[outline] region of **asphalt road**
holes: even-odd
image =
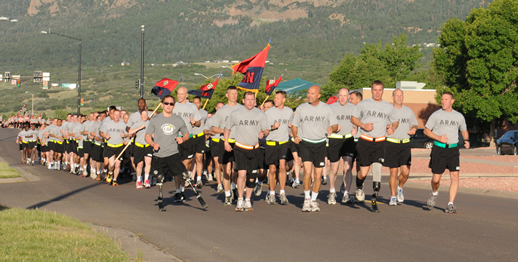
[[[437,207],[431,210],[425,207],[430,190],[405,188],[405,204],[395,207],[388,206],[389,190],[385,180],[380,196],[380,213],[371,213],[370,204],[349,206],[338,204],[334,206],[327,205],[328,186],[324,186],[319,196],[321,212],[311,213],[302,213],[303,189],[286,188],[290,205],[266,205],[263,198],[267,189],[265,184],[262,196],[254,200],[254,212],[235,213],[234,207],[224,207],[223,195],[215,193],[215,183],[209,184],[200,191],[210,208],[203,211],[190,190],[186,190],[187,200],[184,204],[173,204],[174,184],[170,182],[164,185],[166,212],[159,212],[156,204],[157,188],[136,190],[133,182],[123,183],[117,187],[72,175],[62,171],[52,171],[38,165],[30,166],[20,164],[19,151],[14,141],[17,131],[12,129],[0,129],[0,156],[5,161],[38,177],[40,181],[24,183],[0,184],[0,204],[19,208],[35,208],[58,212],[88,222],[126,229],[137,234],[149,242],[185,261],[329,261],[333,260],[350,261],[382,260],[387,261],[516,261],[516,249],[518,206],[516,200],[459,193],[456,202],[458,213],[450,215],[443,212],[447,202],[447,191],[441,191]],[[371,179],[366,179],[366,194],[372,194]]]

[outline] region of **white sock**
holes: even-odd
[[[137,176],[137,182],[141,182],[142,180],[142,176]]]
[[[233,181],[231,184],[231,189],[236,189],[237,187],[237,186]]]
[[[310,199],[311,197],[311,191],[304,191],[305,197],[305,199]]]
[[[280,194],[279,192],[280,195],[285,194],[285,190],[280,190]]]
[[[197,181],[200,181],[201,183],[201,176],[197,176]]]
[[[439,195],[438,194],[438,190],[437,192],[433,192],[432,190],[432,194],[435,196]]]
[[[348,195],[349,192],[348,191],[344,191],[344,195]]]
[[[181,189],[177,188],[176,191],[176,193],[181,193]]]
[[[275,195],[275,191],[269,191],[269,194],[273,195],[274,197]]]
[[[300,182],[299,178],[296,178],[295,181],[297,181],[299,184]]]
[[[185,186],[180,186],[180,189],[183,194],[185,188],[183,187]]]
[[[145,174],[145,180],[149,180],[149,174]]]
[[[311,200],[314,201],[316,201],[318,194],[319,193],[312,192],[311,196]]]
[[[247,202],[250,202],[250,199],[248,198],[244,200]]]
[[[231,196],[231,191],[225,191],[225,196],[227,197]]]
[[[449,205],[451,204],[452,205],[455,203],[451,202],[448,202],[448,206]]]
[[[331,193],[335,193],[336,192],[335,188],[333,188],[328,191]]]

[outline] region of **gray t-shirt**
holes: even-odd
[[[214,126],[214,123],[216,119],[217,118],[213,115],[212,117],[208,118],[205,124],[205,129],[210,131],[211,127]],[[211,138],[218,139],[220,138],[220,135],[218,134],[213,134],[215,135],[211,135]]]
[[[96,144],[99,145],[103,142],[101,141],[96,140],[95,137],[99,137],[100,137],[99,131],[102,124],[102,122],[100,121],[94,121],[90,127],[89,130],[89,134],[90,136],[92,132],[93,133],[96,135],[92,139],[91,141]]]
[[[79,134],[81,129],[82,129],[82,124],[78,123],[76,123],[73,127],[71,131],[70,130],[70,134],[75,134],[75,136],[70,138],[72,140],[77,140],[78,142],[83,140],[83,135],[81,135]],[[82,143],[81,141],[81,145],[82,147]],[[79,137],[79,139],[76,138]]]
[[[130,129],[136,129],[142,126],[143,125],[147,126],[146,127],[136,132],[135,142],[143,145],[147,145],[148,144],[145,140],[145,136],[147,127],[148,126],[150,121],[142,121],[142,119],[138,120],[139,121],[134,122]]]
[[[292,126],[298,127],[298,132],[297,136],[304,139],[317,140],[325,139],[327,136],[327,127],[338,124],[336,117],[333,111],[330,106],[325,103],[321,101],[315,106],[308,103],[305,103],[298,106],[293,119]]]
[[[197,135],[198,134],[202,133],[206,129],[205,127],[208,116],[208,114],[206,110],[200,109],[199,112],[201,119],[200,123],[201,121],[200,127],[193,127],[192,129],[192,133]]]
[[[227,104],[217,110],[216,114],[212,117],[216,117],[216,119],[214,119],[213,126],[215,126],[219,128],[224,129],[226,125],[226,123],[229,117],[232,112],[239,109],[243,107],[243,105],[239,104],[234,105],[236,106],[230,106]],[[231,130],[229,137],[229,139],[235,139],[236,135],[234,130]],[[219,138],[224,139],[223,133],[222,135],[221,133]]]
[[[118,122],[113,121],[113,120],[103,124],[100,131],[110,136],[111,137],[107,140],[107,144],[118,145],[123,143],[123,139],[121,135],[121,132],[125,134],[127,134],[126,129],[126,123],[125,123],[121,120],[120,119]]]
[[[448,144],[455,144],[459,142],[458,132],[460,129],[461,133],[467,129],[465,119],[463,115],[456,110],[452,110],[452,112],[447,112],[442,109],[439,109],[432,114],[429,118],[425,126],[425,127],[429,129],[436,135],[441,136],[445,133],[448,138]]]
[[[350,134],[352,131],[354,126],[350,120],[353,112],[356,106],[354,104],[350,103],[346,103],[345,105],[342,105],[338,102],[336,102],[330,105],[330,106],[334,113],[335,113],[338,124],[341,128],[339,132],[336,133],[342,135]]]
[[[235,130],[236,137],[235,138],[236,142],[247,145],[252,146],[257,145],[259,137],[259,132],[262,130],[269,129],[268,120],[265,114],[260,110],[256,108],[249,110],[242,106],[241,108],[232,112],[229,117],[225,126],[225,128],[231,130]]]
[[[40,139],[40,144],[43,145],[47,145],[47,140],[44,136],[44,132],[47,132],[45,131],[46,129],[47,128],[39,130],[38,135],[39,141]]]
[[[187,102],[183,103],[183,104],[176,102],[174,107],[173,114],[179,117],[184,121],[189,133],[193,133],[193,129],[192,125],[190,121],[190,118],[192,118],[196,121],[201,120],[201,118],[200,113],[197,107],[193,103]]]
[[[91,125],[95,122],[91,121],[88,120],[82,123],[80,131],[81,133],[88,132],[91,126]],[[84,141],[88,141],[89,140],[88,135],[84,135],[83,133],[82,138]]]
[[[138,112],[135,112],[129,116],[127,124],[127,127],[131,127],[129,128],[132,129],[131,126],[133,126],[134,123],[141,120],[141,116],[140,111],[136,111]],[[148,111],[148,118],[150,118],[152,113],[152,111]]]
[[[408,132],[412,126],[417,126],[418,124],[417,120],[413,111],[409,107],[403,106],[399,109],[394,107],[394,111],[399,123],[398,127],[392,135],[388,136],[389,137],[399,139],[404,139],[409,138]]]
[[[29,142],[29,138],[27,136],[31,135],[30,134],[30,130],[28,131],[22,130],[19,134],[19,136],[24,143],[28,143]]]
[[[180,117],[173,115],[170,117],[165,117],[162,113],[152,118],[149,123],[145,134],[154,135],[154,142],[159,144],[160,148],[154,154],[154,156],[163,158],[179,153],[178,149],[178,145],[175,138],[181,133],[185,134],[189,133],[184,121]]]
[[[280,124],[278,128],[274,130],[271,130],[269,134],[266,139],[268,141],[274,141],[281,142],[288,141],[289,137],[289,125],[293,119],[293,110],[286,106],[282,109],[278,109],[277,107],[273,107],[265,111],[265,113],[268,119],[269,128],[278,122]]]
[[[379,102],[375,101],[371,98],[359,102],[352,115],[360,120],[363,124],[373,123],[373,129],[369,132],[364,130],[361,128],[359,129],[362,135],[363,134],[374,138],[379,137],[386,136],[386,127],[387,125],[397,121],[397,117],[395,116],[394,109],[393,105],[388,102],[383,100]]]

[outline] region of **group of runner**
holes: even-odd
[[[253,211],[252,195],[261,196],[263,183],[267,180],[269,185],[265,200],[269,204],[276,204],[278,199],[280,204],[288,204],[285,188],[288,184],[296,188],[302,184],[304,188],[303,212],[321,211],[317,200],[322,184],[329,185],[327,203],[334,206],[338,193],[335,187],[339,169],[343,170],[340,192],[343,203],[365,202],[364,181],[371,171],[373,182],[372,209],[378,211],[376,199],[381,188],[382,166],[390,167],[389,181],[391,196],[389,205],[395,206],[404,201],[403,187],[409,176],[411,160],[410,135],[415,134],[418,124],[413,110],[403,105],[404,93],[400,88],[392,92],[393,104],[382,100],[384,89],[382,81],[374,81],[371,87],[372,98],[362,100],[362,94],[343,88],[338,91],[338,101],[330,105],[320,101],[320,86],[311,86],[307,93],[307,101],[293,110],[286,106],[286,92],[279,91],[259,109],[256,105],[256,98],[254,92],[245,92],[242,104],[238,103],[238,90],[232,86],[226,89],[227,104],[217,103],[215,115],[201,109],[201,97],[196,97],[189,103],[186,87],[177,89],[177,99],[169,95],[161,99],[162,114],[154,114],[148,111],[144,98],[138,101],[138,111],[130,115],[113,107],[106,112],[91,113],[87,116],[68,115],[65,125],[57,118],[48,126],[44,122],[38,131],[34,124],[20,132],[19,139],[23,162],[34,163],[36,148],[41,152],[41,161],[51,169],[63,169],[117,186],[121,165],[134,171],[137,188],[151,188],[153,177],[159,185],[174,177],[176,187],[174,202],[185,201],[184,188],[189,180],[201,188],[204,183],[216,180],[218,193],[225,193],[224,206],[235,205],[235,211]],[[431,195],[427,202],[429,208],[436,205],[440,178],[447,168],[450,172],[452,183],[446,213],[456,213],[454,202],[458,186],[459,160],[458,133],[460,129],[465,142],[464,147],[469,148],[469,137],[463,115],[452,109],[453,94],[447,92],[442,95],[442,108],[431,115],[425,127],[425,134],[435,140],[429,165],[433,173]],[[355,160],[357,168],[355,197],[349,193],[353,181],[352,168]]]

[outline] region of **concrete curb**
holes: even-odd
[[[2,158],[0,156],[0,162],[3,162],[8,164],[8,166],[14,169],[20,173],[21,177],[15,178],[8,178],[0,179],[0,183],[12,183],[29,182],[33,182],[38,181],[41,179],[40,178],[30,173],[26,172],[26,170],[20,166],[10,164]],[[22,165],[24,164],[19,164]]]
[[[119,245],[122,250],[126,252],[129,258],[134,260],[141,259],[144,261],[155,261],[159,262],[166,261],[182,261],[182,260],[162,250],[141,238],[140,238],[138,234],[122,229],[105,226],[95,224],[91,224],[92,228],[98,232],[106,235]]]
[[[499,190],[486,189],[478,188],[471,188],[459,187],[458,192],[461,193],[473,194],[487,196],[514,199],[518,200],[518,192],[505,191]],[[409,179],[404,186],[407,187],[423,189],[430,190],[431,192],[431,184],[417,183],[411,181],[414,179]],[[442,192],[448,193],[449,189],[449,186],[444,186],[439,188],[439,191],[444,191]],[[425,180],[424,179],[419,180]]]

